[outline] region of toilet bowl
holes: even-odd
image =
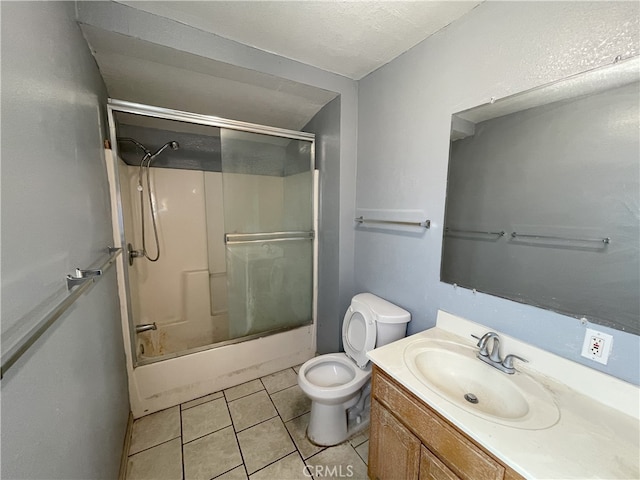
[[[369,419],[371,365],[366,353],[377,346],[381,346],[404,337],[406,333],[406,326],[410,319],[409,312],[368,292],[354,296],[345,316],[342,331],[342,336],[345,352],[320,355],[304,363],[298,372],[298,383],[301,389],[312,401],[309,425],[307,429],[307,436],[313,443],[324,446],[336,445],[368,427]]]

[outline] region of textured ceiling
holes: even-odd
[[[480,2],[436,1],[345,2],[344,1],[123,1],[119,3],[159,16],[171,19],[219,36],[357,80],[391,60],[475,7]],[[300,131],[324,105],[336,97],[336,93],[148,42],[137,38],[80,24],[98,64],[109,94],[113,98]]]
[[[471,10],[481,2],[475,1],[338,1],[121,1],[120,3],[186,24],[244,44],[357,80],[388,62]]]

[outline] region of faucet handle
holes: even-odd
[[[525,359],[517,355],[513,354],[508,354],[504,359],[502,363],[503,367],[507,369],[515,371],[515,370],[513,363],[513,359],[517,359],[523,362],[528,363],[528,360]]]

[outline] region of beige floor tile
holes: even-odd
[[[248,382],[224,390],[224,394],[228,402],[264,389],[263,385],[259,379]]]
[[[182,480],[182,455],[180,438],[177,438],[170,441],[143,451],[129,457],[127,463],[126,480]]]
[[[323,450],[326,447],[321,447],[314,444],[309,441],[306,435],[306,431],[309,421],[310,413],[305,414],[295,418],[285,423],[286,427],[294,441],[303,458],[305,459]]]
[[[197,438],[231,425],[231,419],[224,398],[220,398],[188,409],[182,412],[182,431],[183,443],[189,442]]]
[[[228,403],[234,427],[236,431],[240,431],[273,417],[277,416],[277,412],[267,393],[263,390]]]
[[[363,443],[356,448],[355,449],[358,454],[367,465],[368,463],[369,440]]]
[[[297,373],[293,369],[289,368],[288,369],[260,378],[268,393],[271,394],[292,386],[297,385]]]
[[[215,480],[247,480],[246,472],[244,466],[239,466],[228,472],[215,478]]]
[[[367,467],[360,457],[349,443],[344,443],[334,447],[330,447],[306,460],[306,464],[310,467],[310,473],[314,474],[314,478],[333,479],[345,478],[347,477],[353,480],[363,480],[367,479]]]
[[[295,386],[282,390],[271,395],[271,398],[284,422],[310,411],[311,405],[311,401],[296,384]]]
[[[349,440],[350,443],[354,448],[360,445],[369,439],[369,430],[367,427],[367,429]]]
[[[193,400],[188,402],[186,402],[181,405],[181,409],[183,410],[205,403],[212,400],[224,397],[222,391],[219,391]]]
[[[180,436],[180,414],[179,407],[173,407],[140,418],[134,421],[132,431],[131,443],[129,453],[131,455]]]
[[[255,473],[250,476],[250,480],[299,480],[307,480],[311,477],[309,474],[305,475],[306,471],[306,467],[297,451]]]
[[[209,479],[226,472],[233,468],[242,464],[242,460],[233,429],[234,428],[228,427],[205,436],[184,445],[184,458],[185,480],[192,480]]]
[[[283,457],[295,451],[295,447],[290,438],[285,427],[280,418],[276,417],[238,433],[237,436],[245,463],[246,468],[249,475]]]
[[[298,365],[297,365],[291,368],[295,369],[294,370],[296,374],[298,374],[300,369],[302,366],[302,364]]]

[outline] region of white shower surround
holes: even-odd
[[[133,347],[131,340],[128,305],[136,312],[141,308],[135,301],[128,303],[124,275],[126,255],[118,259],[118,281],[123,334],[127,367],[131,410],[135,418],[226,388],[302,363],[315,355],[316,346],[316,283],[314,279],[314,298],[313,313],[314,323],[296,329],[243,342],[200,351],[145,365],[135,366]],[[116,213],[118,196],[126,192],[118,192],[116,180],[116,160],[111,150],[106,150],[105,154],[112,196],[112,209]],[[119,245],[121,237],[120,225],[115,214],[113,218],[114,241]],[[173,330],[177,335],[180,324],[159,324],[159,332]],[[317,242],[314,241],[314,272],[317,271]],[[317,229],[317,211],[314,211],[314,229]],[[314,178],[314,190],[317,196],[317,173]],[[186,322],[183,329],[190,328],[190,323]],[[136,349],[139,342],[135,341]]]

